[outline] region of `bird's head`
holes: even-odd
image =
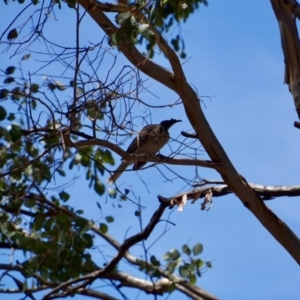
[[[175,119],[171,118],[173,119],[167,120],[165,120],[161,122],[161,125],[167,130],[176,123],[178,122],[182,122],[181,120]]]

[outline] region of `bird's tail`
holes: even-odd
[[[107,183],[112,184],[116,182],[117,180],[131,163],[126,161],[123,161],[119,166],[113,173],[111,177],[107,180]]]

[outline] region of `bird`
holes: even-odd
[[[141,130],[131,143],[126,151],[127,153],[132,154],[139,154],[154,155],[162,149],[165,144],[169,141],[169,134],[168,129],[176,123],[182,120],[175,119],[171,118],[173,119],[163,121],[159,124],[155,124],[147,125]],[[129,165],[133,164],[133,170],[139,170],[147,163],[139,161],[133,162],[124,160],[119,166],[113,173],[111,177],[106,181],[111,184],[116,182],[117,180],[126,169]]]

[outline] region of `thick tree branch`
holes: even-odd
[[[300,44],[296,22],[294,16],[295,10],[294,1],[274,0],[270,0],[276,17],[279,25],[281,41],[282,48],[284,56],[285,66],[285,77],[284,82],[289,85],[289,88],[293,96],[295,105],[299,119],[300,117]]]

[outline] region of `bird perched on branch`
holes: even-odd
[[[181,122],[181,120],[173,119],[168,120],[164,120],[159,124],[147,125],[140,131],[135,139],[131,143],[126,151],[127,153],[132,154],[138,154],[155,155],[169,140],[169,134],[168,129],[177,122]],[[113,173],[111,177],[106,181],[111,184],[115,182],[121,176],[122,172],[126,170],[129,165],[133,164],[133,170],[137,170],[142,168],[147,162],[138,162],[140,161],[133,162],[125,161],[125,159]]]

